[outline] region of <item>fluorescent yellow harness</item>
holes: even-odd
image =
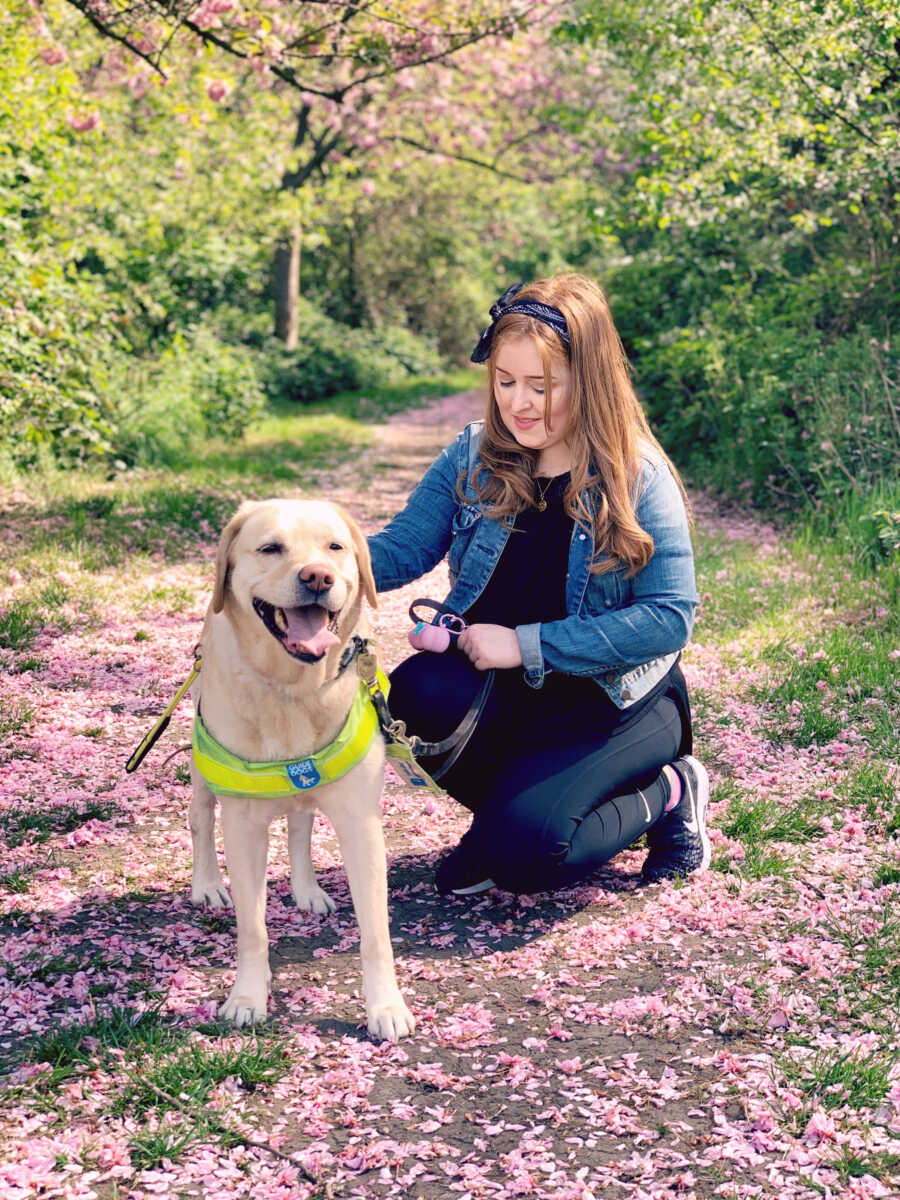
[[[378,665],[376,656],[361,639],[364,650],[356,655],[360,685],[343,728],[332,742],[311,756],[277,762],[248,762],[234,755],[213,738],[197,710],[193,728],[192,747],[195,766],[215,795],[227,796],[285,797],[335,781],[345,775],[366,756],[379,729],[386,739],[386,754],[407,782],[439,794],[441,789],[417,763],[403,723],[392,719],[387,704],[389,681]],[[126,772],[135,771],[166,728],[176,707],[200,672],[203,659],[196,653],[193,669],[162,714],[126,763]]]
[[[213,738],[204,724],[198,710],[194,721],[192,743],[194,764],[214,794],[227,796],[240,795],[275,797],[288,795],[337,780],[359,763],[368,752],[379,729],[378,717],[365,682],[361,682],[345,724],[335,739],[321,750],[306,758],[274,762],[248,762],[232,754]],[[390,685],[380,668],[377,673],[378,684],[386,696]]]

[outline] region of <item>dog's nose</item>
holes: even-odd
[[[299,579],[308,589],[317,594],[325,591],[332,587],[335,581],[335,576],[333,572],[326,564],[313,563],[305,565],[299,572]]]

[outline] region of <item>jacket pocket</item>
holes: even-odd
[[[629,590],[622,571],[616,570],[600,574],[592,574],[589,578],[585,598],[586,609],[591,613],[599,615],[606,611],[621,608],[627,603]]]
[[[462,505],[457,510],[451,522],[451,532],[452,536],[449,552],[449,569],[452,582],[458,577],[465,552],[469,545],[482,514],[478,505]]]

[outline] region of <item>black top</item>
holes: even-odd
[[[483,592],[464,615],[467,623],[491,623],[513,628],[519,625],[549,622],[566,617],[566,579],[574,520],[565,512],[564,497],[571,476],[568,472],[552,477],[536,477],[535,498],[547,501],[544,511],[530,507],[519,512],[499,560]],[[668,687],[668,677],[627,710],[620,710],[593,678],[550,671],[540,689],[533,689],[526,683],[522,671],[518,668],[495,673],[500,703],[509,703],[511,713],[524,700],[535,731],[552,742],[558,735],[569,742],[583,735],[587,741],[633,718]],[[527,735],[521,724],[518,733]]]
[[[565,586],[573,519],[565,512],[563,498],[571,476],[568,472],[554,477],[537,477],[535,498],[542,497],[547,502],[544,512],[530,507],[518,513],[512,530],[498,562],[484,590],[465,615],[468,623],[490,623],[508,627],[557,620],[566,616]]]

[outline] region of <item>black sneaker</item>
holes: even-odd
[[[705,870],[710,865],[711,847],[705,824],[706,811],[710,792],[708,775],[704,766],[692,756],[686,756],[671,764],[682,781],[682,798],[676,807],[668,813],[664,813],[647,834],[649,852],[640,873],[645,881],[654,882]]]
[[[466,895],[474,895],[494,887],[494,883],[472,849],[472,841],[468,832],[463,837],[458,845],[445,856],[438,865],[435,875],[435,887],[440,894]]]

